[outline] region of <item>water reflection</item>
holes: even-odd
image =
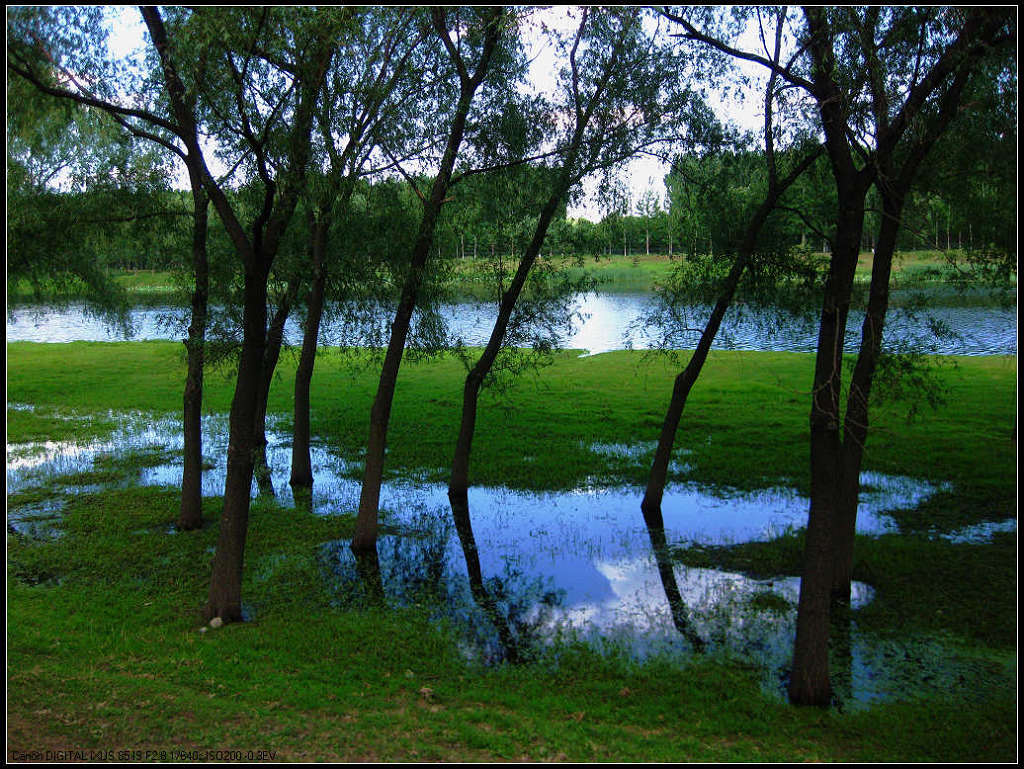
[[[886,324],[886,346],[941,354],[972,355],[1017,354],[1016,310],[990,306],[937,306],[913,317],[894,307]],[[652,293],[600,294],[589,293],[576,296],[575,309],[583,319],[564,341],[565,348],[585,350],[592,354],[623,349],[648,349],[657,345],[668,330],[660,325],[646,326],[644,320],[655,307]],[[787,312],[734,308],[726,315],[714,347],[720,349],[813,352],[816,346],[816,326],[810,321]],[[82,305],[60,309],[46,307],[19,309],[7,319],[7,341],[63,342],[76,341],[118,341],[124,338],[122,330],[88,314]],[[469,301],[441,306],[437,315],[447,321],[449,334],[472,346],[484,345],[492,327],[495,310],[490,303]],[[357,328],[344,324],[345,313],[337,309],[323,324],[322,344],[375,347],[385,343],[389,314],[382,313],[379,322],[366,319],[366,311],[358,313],[364,319]],[[184,312],[178,308],[168,307],[133,307],[129,316],[135,339],[182,339],[185,334]],[[858,347],[862,314],[851,312],[846,346],[851,352]],[[672,332],[670,345],[677,349],[693,349],[699,334],[691,332]],[[690,328],[701,329],[711,308],[695,305],[687,311]],[[286,344],[301,344],[302,334],[300,320],[292,318],[285,329]],[[936,325],[956,332],[947,338],[935,338]],[[427,324],[416,314],[411,337],[416,339],[418,319],[426,329]]]
[[[462,552],[471,593],[474,601],[490,622],[497,636],[499,647],[504,659],[514,663],[523,659],[518,638],[513,631],[508,612],[503,612],[498,603],[495,593],[503,593],[501,584],[496,585],[493,592],[484,580],[475,536],[473,530],[467,495],[449,490],[449,498],[453,520]]]
[[[61,520],[65,501],[58,499],[23,505],[7,512],[7,529],[8,533],[21,537],[34,540],[45,540],[59,538],[63,533],[59,525]]]
[[[716,494],[695,484],[677,483],[666,489],[661,525],[646,526],[639,509],[642,488],[585,488],[564,492],[524,492],[503,487],[469,489],[473,523],[461,533],[452,518],[445,484],[397,480],[385,484],[381,499],[383,531],[375,561],[357,563],[346,541],[324,544],[321,554],[324,570],[337,587],[338,601],[368,600],[426,606],[460,632],[466,655],[487,663],[533,658],[557,639],[574,639],[639,658],[655,654],[690,654],[697,642],[716,654],[761,667],[770,687],[777,687],[791,654],[799,578],[756,580],[739,574],[680,566],[667,559],[668,545],[723,544],[770,538],[786,530],[805,526],[808,500],[785,488]],[[99,459],[110,465],[110,456],[127,457],[131,473],[119,483],[174,486],[180,483],[181,440],[176,418],[157,419],[130,414],[107,440],[85,444],[59,443],[8,446],[8,495],[49,483],[54,476],[80,475],[83,483],[100,483],[88,475]],[[860,702],[895,690],[894,678],[907,670],[879,653],[877,639],[864,636],[851,624],[836,665],[845,698]],[[358,507],[360,462],[339,457],[319,443],[313,450],[314,490],[293,503],[322,515],[354,512]],[[857,528],[863,533],[876,534],[897,531],[885,511],[913,505],[948,487],[866,472]],[[204,495],[223,494],[227,435],[226,417],[207,417],[203,448],[213,460],[203,479]],[[292,503],[288,476],[289,448],[285,435],[268,429],[268,459],[281,504]],[[43,510],[24,508],[8,523],[30,537],[34,518],[59,531],[59,497],[82,489],[73,485],[52,491],[57,506]],[[945,681],[944,663],[911,650],[913,672]],[[855,582],[852,597],[854,609],[872,600],[871,587]],[[131,459],[148,449],[154,466],[137,467]],[[635,451],[629,447],[594,446],[594,454]]]
[[[651,550],[656,560],[659,573],[673,623],[680,634],[691,643],[696,651],[704,652],[706,644],[703,639],[691,625],[687,606],[683,599],[670,556],[669,547],[665,531],[663,515],[660,509],[653,511],[643,511],[645,522],[651,542]]]

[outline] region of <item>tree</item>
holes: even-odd
[[[185,138],[190,126],[176,124],[160,105],[153,104],[139,87],[129,94],[134,104],[122,102],[115,94],[118,68],[106,61],[99,15],[92,11],[65,9],[55,12],[23,11],[9,28],[9,69],[43,93],[107,115],[127,134],[156,145],[181,159],[188,169],[192,194],[192,266],[195,282],[192,298],[192,316],[186,341],[187,372],[183,398],[184,461],[181,503],[178,524],[183,529],[197,529],[201,523],[201,407],[208,292],[207,232],[208,200],[198,168],[195,150],[199,143],[184,142],[184,148],[173,140]],[[97,146],[87,137],[77,136],[76,148],[84,154],[84,147]],[[194,106],[196,94],[183,88],[182,99]],[[94,268],[85,268],[87,283],[95,285]],[[98,83],[95,88],[83,84],[89,82]]]
[[[943,135],[918,174],[918,181],[904,206],[903,224],[898,240],[901,251],[917,248],[927,239],[926,210],[935,201],[941,206],[945,236],[943,244],[946,257],[955,276],[985,277],[989,283],[1005,284],[1016,269],[1016,206],[1017,166],[1005,160],[1016,152],[1017,142],[1016,72],[995,62],[985,62],[983,76],[973,79],[962,100],[966,107]]]
[[[262,9],[255,13],[242,9],[232,20],[237,26],[225,29],[223,16],[201,17],[212,24],[168,29],[158,9],[147,7],[142,12],[163,72],[166,95],[189,150],[190,171],[199,177],[230,237],[244,274],[243,339],[229,421],[230,430],[224,503],[205,616],[229,622],[241,619],[241,583],[256,443],[253,428],[259,406],[267,328],[267,280],[282,239],[293,214],[305,179],[310,153],[310,137],[316,101],[333,54],[332,41],[347,12]],[[195,103],[189,100],[180,66],[179,49],[189,46],[192,30],[199,34],[224,36],[225,47],[216,52],[224,63],[216,84],[227,98],[219,104],[211,99],[211,109],[228,116],[223,125],[238,137],[238,144],[264,188],[263,202],[248,234],[220,184],[212,177],[198,139],[198,122]],[[277,69],[257,54],[257,45],[276,46],[275,52],[290,62],[290,70]],[[271,104],[269,113],[246,100],[252,98]],[[285,115],[289,116],[288,127],[281,126]]]
[[[651,252],[651,232],[652,220],[656,219],[661,213],[659,198],[652,188],[650,180],[648,186],[637,202],[637,214],[643,219],[644,225],[644,231],[645,255],[649,256]]]
[[[425,74],[434,68],[428,62],[432,52],[425,44],[429,30],[419,14],[410,10],[365,9],[359,16],[330,73],[317,120],[320,136],[320,150],[326,158],[327,173],[310,184],[310,264],[312,275],[307,301],[302,348],[296,373],[294,393],[294,427],[290,484],[295,488],[312,488],[313,480],[309,449],[310,435],[309,393],[328,279],[328,240],[334,218],[349,215],[349,204],[361,176],[374,171],[365,167],[379,148],[392,157],[403,156],[414,133],[406,126],[430,90],[423,81]],[[345,264],[350,274],[341,279],[342,293],[352,293],[352,285],[367,282],[371,259],[366,258]],[[343,146],[338,146],[335,135],[346,136]]]
[[[121,253],[129,239],[146,235],[147,229],[137,224],[163,218],[171,220],[183,211],[165,196],[166,158],[131,140],[101,111],[71,100],[54,98],[53,91],[59,91],[65,75],[37,33],[33,42],[28,33],[55,26],[54,12],[36,8],[13,8],[8,11],[7,218],[8,247],[7,266],[8,294],[12,298],[29,289],[39,300],[61,301],[81,294],[91,310],[121,320],[126,296],[107,275],[105,253]],[[94,24],[99,15],[92,10],[86,14]]]
[[[835,98],[849,106],[849,96],[840,91],[835,41],[859,44],[871,102],[870,118],[876,138],[874,151],[858,146],[869,162],[854,172],[846,139],[833,138],[832,158],[840,204],[830,273],[823,308],[811,413],[811,502],[790,696],[794,703],[824,705],[830,698],[827,651],[828,603],[836,598],[848,601],[861,460],[867,435],[868,397],[879,350],[888,296],[889,271],[902,204],[923,158],[956,112],[965,83],[987,48],[1001,32],[1002,20],[979,11],[949,22],[928,12],[910,11],[888,15],[874,9],[852,19],[846,31],[817,12],[808,12],[809,44],[820,91],[816,94],[827,129],[848,131],[851,115],[833,114]],[[841,354],[846,316],[860,241],[857,216],[842,214],[852,208],[863,220],[864,180],[877,184],[883,200],[883,214],[872,276],[871,296],[844,419],[840,420]],[[918,70],[909,71],[904,61],[916,49]],[[892,59],[881,41],[894,40]],[[901,154],[906,159],[898,171],[894,164]],[[851,175],[859,180],[850,186]]]
[[[777,242],[767,245],[764,231],[767,220],[775,211],[783,195],[817,158],[821,147],[794,153],[796,157],[788,174],[780,179],[775,148],[773,114],[776,99],[777,75],[773,72],[768,81],[764,100],[765,122],[764,135],[765,189],[757,205],[721,178],[713,178],[711,194],[730,198],[727,215],[713,218],[709,223],[714,231],[729,234],[738,229],[736,222],[747,222],[741,232],[736,231],[732,242],[723,239],[715,250],[720,254],[732,256],[732,263],[728,273],[718,286],[716,301],[688,364],[675,380],[670,401],[661,430],[641,508],[656,554],[664,548],[664,521],[661,507],[674,443],[688,396],[700,375],[723,318],[751,261],[758,255],[769,255],[775,250],[789,251],[791,244]],[[663,565],[664,558],[659,556],[659,566],[677,628],[700,651],[705,643],[687,623],[686,614],[672,571]],[[777,17],[773,62],[780,61],[783,27],[786,11],[782,8]],[[736,196],[742,201],[737,207]]]
[[[918,143],[919,135],[943,109],[944,100],[954,92],[957,73],[975,67],[982,53],[997,37],[1011,38],[1000,30],[1003,22],[995,12],[905,8],[836,9],[808,8],[803,13],[803,28],[796,30],[797,52],[785,66],[735,46],[679,16],[687,37],[737,59],[756,62],[813,98],[835,185],[837,205],[830,240],[830,265],[823,292],[810,417],[811,499],[793,666],[789,689],[790,701],[796,704],[828,705],[831,697],[828,670],[829,607],[835,574],[834,562],[845,562],[851,541],[839,512],[856,499],[858,480],[847,476],[840,405],[843,341],[863,230],[866,196],[881,174],[892,172],[891,159]],[[884,302],[882,287],[884,268],[880,268],[877,299]],[[858,389],[865,395],[866,380],[859,380]]]
[[[507,288],[503,282],[498,310],[488,341],[476,361],[469,368],[463,388],[461,419],[452,461],[448,493],[459,537],[466,555],[471,584],[477,599],[486,608],[491,603],[483,587],[468,503],[470,456],[476,427],[479,391],[493,375],[502,355],[515,355],[510,348],[510,333],[516,324],[516,312],[529,316],[521,300],[555,216],[571,191],[586,176],[599,169],[613,168],[640,149],[664,138],[665,115],[689,104],[688,95],[671,87],[671,60],[643,32],[643,16],[632,9],[583,9],[574,35],[562,43],[566,52],[566,69],[562,73],[558,101],[548,111],[570,116],[554,130],[555,161],[542,177],[547,194],[540,197],[540,210],[526,249],[520,257]],[[518,334],[511,333],[513,345]]]
[[[379,506],[387,433],[396,382],[413,313],[433,246],[436,222],[446,198],[475,97],[488,74],[500,40],[508,33],[509,15],[503,8],[472,9],[467,13],[437,8],[432,10],[433,26],[457,76],[457,97],[454,111],[450,118],[445,148],[428,195],[423,196],[423,212],[395,316],[371,412],[366,460],[355,531],[350,547],[358,558],[366,556],[375,557]],[[459,30],[458,38],[452,39],[452,27]]]
[[[875,159],[878,170],[875,186],[881,199],[882,213],[878,228],[867,311],[863,322],[860,348],[851,377],[843,420],[842,463],[842,482],[836,526],[836,566],[833,574],[832,599],[849,603],[859,479],[869,422],[868,406],[872,382],[882,353],[881,346],[888,303],[890,276],[905,204],[923,166],[941,137],[962,114],[969,89],[988,67],[1001,64],[1000,57],[1010,39],[1006,33],[1008,17],[998,13],[986,14],[980,13],[954,17],[948,22],[960,43],[950,43],[939,58],[948,56],[949,63],[932,103],[923,106],[915,118],[915,126],[901,142],[878,142]],[[875,124],[887,129],[890,117],[886,112],[888,101],[882,85],[889,78],[885,63],[869,53],[876,50],[873,38],[865,41],[872,86],[872,106]]]

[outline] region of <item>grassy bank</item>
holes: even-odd
[[[595,477],[612,482],[643,483],[648,462],[594,451],[595,444],[649,444],[657,439],[678,364],[630,350],[583,357],[572,351],[556,354],[551,365],[524,376],[510,391],[484,391],[474,450],[473,483],[540,489],[572,488]],[[784,483],[806,491],[808,389],[812,378],[813,356],[804,353],[714,352],[691,397],[676,445],[692,469],[689,476],[705,483],[748,489]],[[944,389],[946,404],[934,412],[914,399],[881,403],[873,411],[865,469],[984,489],[1014,498],[1014,445],[1009,440],[1015,417],[1015,357],[962,357],[935,359],[934,375]],[[180,408],[183,373],[182,345],[173,342],[54,344],[12,343],[8,345],[8,401],[35,405],[35,412],[9,412],[8,417],[21,431],[58,436],[52,409],[95,414],[111,410],[174,413]],[[399,380],[389,437],[389,468],[404,474],[413,472],[444,480],[458,426],[464,368],[458,358],[444,357],[423,363],[406,363]],[[347,456],[357,458],[364,445],[379,361],[369,355],[326,349],[319,355],[312,393],[313,431]],[[285,353],[271,392],[269,412],[281,416],[285,430],[290,419],[295,358]],[[229,371],[214,371],[207,376],[205,405],[208,412],[227,413],[234,382]],[[64,429],[72,433],[103,428],[101,420],[87,427],[71,422]],[[908,422],[908,408],[921,407],[919,418]]]
[[[413,610],[331,609],[318,574],[313,544],[348,534],[349,518],[329,519],[259,507],[254,511],[247,554],[246,595],[260,607],[258,621],[200,634],[194,611],[207,579],[209,550],[216,540],[216,499],[207,508],[212,523],[199,533],[168,535],[164,530],[177,509],[174,492],[132,489],[79,498],[67,509],[64,538],[32,549],[47,551],[45,557],[14,547],[8,557],[8,759],[22,752],[67,749],[179,751],[201,759],[211,750],[265,751],[285,760],[404,760],[737,761],[1005,760],[1014,754],[1014,692],[994,690],[978,698],[883,705],[850,715],[793,709],[767,699],[748,670],[712,662],[676,665],[655,661],[642,666],[601,658],[579,648],[522,668],[481,669],[466,665],[445,633]],[[24,563],[59,570],[60,581],[32,585]]]
[[[667,279],[682,257],[677,254],[671,257],[665,254],[616,255],[584,256],[577,265],[568,267],[569,273],[577,278],[587,275],[595,281],[600,291],[608,293],[648,292]],[[966,276],[950,269],[948,253],[941,251],[914,251],[899,253],[892,268],[897,286],[927,286],[931,288],[963,283]],[[187,292],[183,290],[183,277],[172,272],[155,270],[132,270],[111,273],[115,283],[127,291],[131,301],[140,304],[184,302]],[[488,260],[468,258],[454,261],[454,293],[475,296],[490,293],[493,282],[493,266]],[[26,283],[8,285],[8,301],[15,303],[31,303],[39,300]],[[856,273],[857,282],[866,286],[870,279],[872,252],[864,252],[860,256]]]
[[[68,497],[56,539],[40,540],[8,535],[8,759],[24,760],[44,751],[112,751],[110,757],[199,759],[249,757],[282,760],[843,761],[1011,761],[1016,757],[1015,641],[1016,536],[998,537],[992,545],[955,545],[913,537],[861,538],[857,574],[879,592],[856,620],[875,630],[904,627],[945,633],[990,674],[983,686],[921,701],[881,704],[846,714],[790,708],[764,695],[755,672],[736,661],[630,663],[573,646],[530,665],[487,669],[465,664],[452,634],[415,609],[338,608],[316,554],[321,543],[350,536],[351,510],[326,518],[262,503],[253,506],[243,591],[257,620],[200,633],[198,611],[206,590],[220,507],[218,498],[206,501],[207,526],[191,534],[168,532],[178,510],[175,491],[127,486]],[[635,445],[655,439],[676,368],[660,363],[641,365],[641,353],[622,352],[582,358],[567,354],[504,394],[489,393],[482,404],[472,480],[531,488],[565,488],[589,481],[638,481],[648,460],[593,450],[595,444]],[[908,424],[901,403],[878,409],[866,462],[871,469],[954,483],[947,508],[967,499],[939,528],[1004,518],[1015,511],[1015,445],[1008,438],[1015,414],[1015,359],[963,358],[941,368],[949,405]],[[797,354],[718,353],[692,396],[678,444],[692,468],[686,478],[747,489],[788,481],[805,487],[807,391],[813,359]],[[164,414],[178,411],[184,374],[179,343],[8,344],[8,442],[86,438],[110,431],[110,410]],[[456,430],[463,369],[457,360],[443,359],[403,368],[392,421],[389,470],[443,477]],[[322,357],[314,383],[314,431],[355,458],[364,440],[376,372],[366,361],[332,351]],[[680,552],[680,557],[754,573],[791,574],[798,565],[799,539],[792,535],[760,547]],[[269,409],[287,421],[294,361],[285,355]],[[206,409],[222,414],[229,405],[232,381],[226,373],[208,375]],[[8,498],[9,507],[40,502],[48,490]]]

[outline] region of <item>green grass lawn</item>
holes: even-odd
[[[856,620],[868,629],[937,632],[998,672],[987,687],[845,713],[791,708],[768,697],[750,667],[718,660],[632,662],[572,646],[528,665],[482,668],[464,662],[453,635],[416,609],[338,608],[316,557],[319,544],[351,535],[351,510],[326,518],[261,502],[254,505],[246,554],[244,599],[257,608],[256,621],[198,632],[221,500],[206,500],[204,529],[191,533],[168,533],[179,503],[174,490],[128,486],[75,495],[66,501],[58,539],[34,540],[8,534],[8,760],[23,760],[48,751],[112,751],[114,761],[148,750],[164,760],[249,757],[281,760],[392,761],[1013,761],[1016,756],[1016,536],[998,536],[991,545],[955,545],[914,535],[859,539],[857,574],[879,592]],[[644,462],[590,451],[592,443],[633,444],[655,441],[676,368],[632,351],[579,358],[569,352],[504,393],[492,392],[483,399],[473,457],[473,483],[556,490],[588,482],[641,482]],[[942,529],[1015,515],[1016,445],[1009,439],[1016,408],[1014,358],[960,358],[937,370],[947,390],[946,406],[907,422],[905,402],[881,405],[873,416],[867,468],[954,484],[954,491],[927,515]],[[714,353],[684,415],[679,441],[694,480],[750,489],[782,483],[806,489],[807,405],[813,358],[805,354]],[[185,364],[177,342],[8,344],[8,442],[83,439],[109,434],[114,412],[173,413],[179,411]],[[463,368],[456,359],[446,358],[403,367],[393,413],[387,467],[395,473],[444,477],[457,426]],[[314,433],[354,458],[364,443],[376,372],[363,358],[324,350],[314,381]],[[679,557],[752,573],[788,574],[799,568],[798,535],[756,547],[711,548]],[[294,359],[285,354],[269,410],[288,420]],[[226,371],[207,375],[207,411],[225,413],[234,382]],[[39,501],[45,490],[8,498],[9,508]]]

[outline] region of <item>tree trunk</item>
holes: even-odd
[[[385,457],[387,434],[397,378],[424,267],[427,260],[430,246],[429,237],[424,248],[418,246],[415,253],[413,269],[403,289],[403,293],[391,329],[391,334],[370,416],[370,426],[367,444],[366,461],[355,530],[351,547],[357,555],[376,550],[379,502]]]
[[[502,347],[511,317],[533,265],[543,245],[544,238],[568,183],[563,181],[547,202],[539,217],[532,240],[520,261],[509,287],[502,296],[498,312],[488,342],[472,370],[467,375],[464,386],[462,417],[453,460],[449,488],[449,497],[465,498],[468,485],[468,473],[470,453],[474,434],[479,391]]]
[[[883,209],[870,285],[868,306],[862,328],[861,345],[848,393],[841,453],[841,471],[836,477],[837,514],[834,538],[834,567],[831,592],[834,603],[849,604],[850,598],[860,472],[868,432],[870,391],[880,355],[883,332],[888,306],[892,260],[895,252],[904,204],[919,169],[936,142],[958,113],[962,97],[970,77],[971,68],[965,67],[956,72],[949,87],[942,96],[937,117],[909,143],[902,154],[903,164],[898,170],[894,168],[892,151],[889,147],[876,158],[876,167],[882,169],[877,184],[882,199]],[[972,40],[974,35],[965,33],[965,39]]]
[[[202,526],[202,405],[205,351],[205,335],[207,319],[209,287],[209,273],[207,256],[208,198],[196,179],[193,184],[193,239],[192,256],[195,285],[192,295],[192,317],[186,342],[187,358],[187,375],[183,398],[183,441],[184,455],[180,510],[177,525],[180,530],[193,530]]]
[[[324,258],[329,222],[325,216],[313,223],[312,252],[312,279],[307,306],[307,313],[302,348],[296,372],[294,394],[294,425],[290,485],[294,488],[312,489],[313,477],[310,452],[310,388],[316,357],[320,326],[323,312],[326,275],[324,267]]]
[[[847,400],[841,456],[842,468],[837,486],[837,512],[833,537],[834,561],[831,595],[833,604],[850,604],[857,508],[860,488],[859,481],[869,421],[869,400],[873,377],[880,356],[884,325],[888,306],[890,276],[903,202],[883,194],[883,216],[876,246],[869,292],[869,301],[862,327],[860,350],[851,379]]]
[[[806,534],[805,559],[798,606],[797,629],[789,694],[791,703],[827,707],[832,697],[828,663],[829,608],[834,556],[832,535],[837,515],[837,485],[842,483],[839,401],[842,375],[843,344],[863,220],[863,200],[867,187],[848,180],[840,183],[840,211],[820,322],[810,416],[811,482],[811,500]]]
[[[726,312],[733,299],[741,277],[754,251],[762,228],[783,194],[816,159],[819,153],[813,152],[804,157],[783,180],[772,182],[764,200],[752,216],[732,266],[724,281],[718,298],[697,345],[686,367],[676,378],[670,403],[666,413],[641,507],[645,517],[660,520],[662,516],[662,502],[669,464],[678,427],[689,393],[699,376]]]
[[[663,423],[648,482],[641,505],[645,519],[651,516],[662,517],[662,501],[675,438],[688,395],[699,376],[725,313],[731,301],[747,261],[747,255],[741,253],[736,259],[727,277],[725,285],[707,322],[697,346],[684,370],[676,377],[670,402]]]
[[[472,532],[468,495],[468,477],[472,444],[474,436],[479,392],[502,347],[513,311],[534,263],[542,248],[546,233],[568,185],[568,177],[564,175],[559,185],[549,198],[539,217],[533,237],[519,264],[508,289],[502,296],[497,316],[487,343],[480,357],[465,379],[461,420],[453,458],[448,493],[455,523],[466,558],[471,587],[477,601],[494,623],[507,654],[513,659],[517,654],[508,624],[484,589],[475,542]]]
[[[355,530],[350,547],[356,555],[376,550],[380,491],[382,483],[388,427],[398,373],[412,316],[433,242],[437,218],[445,200],[458,152],[464,135],[471,102],[486,72],[500,33],[498,21],[502,12],[496,9],[492,23],[488,25],[483,50],[473,78],[461,73],[460,98],[452,123],[446,148],[428,199],[424,202],[424,211],[412,256],[409,273],[404,283],[371,412],[366,461]],[[445,37],[447,33],[440,11],[435,11],[434,24]]]
[[[670,403],[666,413],[641,507],[656,553],[664,544],[662,501],[674,442],[689,393],[696,382],[747,264],[754,251],[761,229],[778,202],[780,196],[813,162],[818,153],[812,153],[803,159],[785,179],[771,185],[765,199],[751,218],[738,252],[696,348],[686,367],[676,378]],[[703,643],[697,634],[690,629],[670,564],[662,564],[659,559],[659,566],[676,626],[699,650],[703,648]]]
[[[243,343],[229,421],[230,436],[227,457],[227,473],[220,529],[213,565],[208,601],[203,613],[207,619],[218,617],[227,622],[242,620],[241,599],[241,585],[256,443],[253,429],[259,405],[265,348],[267,283],[265,273],[249,265],[246,270]]]
[[[267,461],[266,417],[270,392],[284,337],[284,330],[298,286],[298,280],[289,283],[270,324],[267,333],[259,401],[254,426],[256,452],[254,470],[260,495],[274,496],[275,492],[273,486],[270,468]]]
[[[316,27],[321,33],[307,52],[296,81],[296,100],[285,144],[284,170],[277,181],[265,184],[264,206],[253,222],[251,241],[224,190],[208,171],[200,144],[194,105],[170,55],[169,39],[158,8],[144,6],[141,11],[161,63],[167,94],[178,125],[177,135],[186,146],[190,173],[201,180],[244,267],[243,340],[230,416],[224,503],[207,602],[203,612],[206,618],[218,617],[227,622],[241,620],[241,583],[253,471],[255,442],[254,425],[259,406],[267,317],[267,285],[270,269],[305,182],[306,168],[311,149],[310,134],[316,101],[333,55],[334,38],[327,29]]]

